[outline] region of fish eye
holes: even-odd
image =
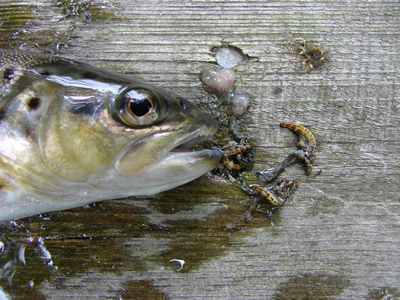
[[[159,95],[149,90],[145,89],[137,88],[125,90],[117,100],[117,105],[116,109],[119,117],[125,123],[130,126],[143,126],[150,125],[158,121],[162,116],[160,115],[161,109],[161,99]]]

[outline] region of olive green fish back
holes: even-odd
[[[48,55],[36,54],[9,49],[0,49],[0,110],[12,99],[13,95],[13,88],[16,88],[20,83],[22,77],[26,71],[28,69],[38,65],[50,62],[57,61],[59,58],[52,56]]]

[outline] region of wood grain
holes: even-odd
[[[249,110],[241,119],[241,131],[256,143],[256,171],[282,160],[296,145],[297,138],[291,131],[279,127],[279,122],[297,122],[311,129],[318,142],[315,170],[323,169],[319,177],[306,177],[301,165],[292,166],[283,173],[285,177],[298,179],[300,186],[284,206],[274,211],[270,219],[259,213],[247,224],[240,221],[247,196],[229,183],[203,178],[178,189],[154,197],[107,202],[89,207],[51,214],[48,219],[34,218],[23,222],[21,226],[29,231],[4,229],[3,238],[12,249],[21,249],[21,238],[33,235],[37,242],[25,246],[26,266],[17,260],[11,288],[3,271],[1,282],[3,291],[18,296],[32,296],[50,299],[100,297],[125,298],[308,299],[379,299],[386,295],[399,296],[400,268],[400,171],[399,164],[400,84],[399,75],[400,7],[398,1],[234,1],[111,1],[103,3],[109,15],[105,18],[66,16],[52,0],[38,5],[28,0],[17,2],[6,0],[0,6],[5,17],[4,8],[16,3],[34,12],[24,48],[34,49],[36,39],[41,51],[56,49],[57,40],[69,46],[58,45],[63,56],[137,77],[172,91],[196,102],[202,95],[199,72],[216,62],[209,49],[224,43],[232,44],[260,60],[235,67],[237,74],[236,90],[251,93],[252,99]],[[328,56],[324,67],[309,73],[302,71],[302,57],[290,51],[288,45],[296,37],[318,44]],[[18,46],[22,34],[13,39],[8,33],[22,28],[20,23],[6,30],[3,22],[0,28],[1,45]],[[46,42],[36,36],[45,30],[53,30],[54,37]],[[181,272],[175,272],[180,267],[169,259],[183,259],[187,262]],[[12,258],[10,252],[0,258],[3,266]],[[46,259],[44,248],[52,255]],[[26,287],[31,279],[34,287]]]

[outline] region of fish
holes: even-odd
[[[219,129],[218,122],[186,99],[153,85],[80,62],[52,55],[8,49],[0,49],[0,221],[18,219],[49,212],[69,209],[104,200],[125,198],[132,196],[156,194],[184,184],[201,176],[215,167],[221,159],[221,150],[214,148],[195,151],[190,149],[194,144],[210,139]]]

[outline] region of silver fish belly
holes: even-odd
[[[68,209],[97,201],[139,195],[155,194],[186,183],[206,173],[217,165],[221,157],[220,150],[205,149],[198,151],[187,150],[195,143],[210,138],[218,129],[218,123],[185,99],[148,84],[81,63],[57,57],[4,49],[0,50],[0,221],[21,218],[45,212]]]

